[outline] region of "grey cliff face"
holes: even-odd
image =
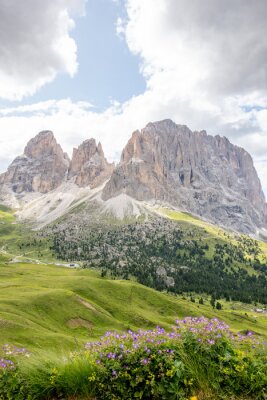
[[[103,199],[106,200],[121,193],[125,193],[138,200],[159,200],[193,213],[225,226],[231,227],[243,232],[253,232],[258,227],[267,226],[267,210],[265,198],[251,157],[245,150],[231,144],[227,138],[218,136],[209,136],[205,131],[193,132],[184,125],[177,125],[170,120],[165,120],[160,122],[150,123],[142,130],[134,132],[122,153],[120,164],[115,169],[103,192]]]
[[[6,173],[2,174],[0,177],[0,183],[9,186],[14,193],[31,192],[35,192],[46,193],[54,189],[60,185],[64,179],[68,170],[69,164],[69,160],[67,156],[63,151],[61,147],[56,141],[52,132],[50,131],[41,131],[35,138],[31,139],[25,148],[23,155],[16,158],[9,167]]]
[[[97,146],[95,139],[90,139],[83,142],[78,148],[73,150],[73,154],[69,170],[68,177],[70,178],[75,177],[75,182],[78,186],[82,187],[89,186],[93,188],[102,184],[106,180],[110,177],[114,169],[114,164],[109,164],[106,159],[100,142]]]

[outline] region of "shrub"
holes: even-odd
[[[24,348],[18,348],[15,346],[11,346],[7,344],[3,346],[2,351],[2,355],[0,359],[0,400],[14,400],[12,399],[20,400],[26,400],[24,392],[24,385],[22,380],[20,374],[18,367],[18,358],[23,357],[29,357],[30,353]]]
[[[131,331],[121,334],[109,332],[98,342],[86,344],[88,359],[94,359],[98,369],[90,379],[96,381],[96,392],[99,399],[127,399],[134,398],[145,399],[149,398],[158,399],[185,399],[199,391],[211,391],[218,394],[241,395],[248,392],[252,395],[263,396],[267,381],[267,369],[263,354],[258,354],[255,362],[255,351],[251,346],[261,348],[249,331],[247,335],[233,335],[228,326],[217,319],[210,320],[203,318],[187,318],[181,321],[177,320],[176,325],[170,333],[159,327],[155,330],[144,331],[140,330],[136,333]]]
[[[74,353],[66,360],[31,363],[27,367],[21,363],[2,359],[3,366],[0,370],[0,400],[53,399],[97,399],[106,400],[153,399],[184,400],[192,398],[199,400],[216,399],[252,399],[266,399],[267,377],[266,351],[264,345],[250,332],[233,334],[225,324],[217,319],[210,320],[202,318],[187,318],[177,321],[170,333],[159,327],[153,330],[134,332],[130,330],[124,333],[108,332],[99,341],[86,343],[84,351]],[[16,357],[21,354],[11,354]]]

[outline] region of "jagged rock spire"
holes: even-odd
[[[109,164],[106,159],[104,155],[101,143],[96,144],[95,139],[88,139],[81,144],[78,148],[74,148],[68,176],[70,180],[70,178],[75,177],[75,182],[78,186],[83,187],[88,186],[95,187],[103,183],[107,179],[109,178],[114,168],[114,164]]]
[[[6,173],[1,176],[0,182],[9,186],[15,193],[30,192],[35,192],[46,193],[54,189],[60,185],[64,179],[68,170],[69,162],[61,147],[57,142],[52,132],[50,131],[42,131],[35,137],[29,141],[25,148],[23,155],[16,158],[9,167]]]

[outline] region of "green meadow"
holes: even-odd
[[[205,294],[194,296],[195,304],[190,299],[191,295],[185,296],[176,296],[151,289],[130,280],[115,280],[101,277],[100,271],[77,268],[69,268],[55,265],[62,263],[54,257],[50,249],[49,239],[40,237],[36,239],[36,233],[31,231],[28,226],[19,223],[11,210],[1,206],[0,213],[0,344],[9,343],[34,350],[43,351],[74,349],[82,347],[85,341],[92,338],[97,338],[108,330],[120,330],[146,328],[152,328],[158,325],[170,329],[176,317],[195,316],[219,317],[237,331],[250,330],[260,335],[267,335],[267,315],[254,311],[255,306],[251,304],[236,303],[220,300],[223,306],[223,310],[214,310],[210,304],[210,300]],[[185,223],[188,229],[193,226],[205,228],[208,234],[207,240],[211,241],[216,237],[234,241],[234,236],[213,225],[209,224],[187,214],[159,208],[159,212],[171,218]],[[204,306],[198,303],[200,297],[204,298]],[[261,248],[266,249],[264,242]]]
[[[210,350],[204,344],[199,347],[193,336],[185,332],[181,342],[162,344],[160,353],[151,342],[149,365],[144,364],[146,353],[140,350],[123,354],[129,364],[126,372],[123,364],[116,360],[109,361],[109,353],[115,350],[112,344],[106,347],[106,357],[101,366],[96,363],[95,355],[85,350],[85,343],[97,341],[107,332],[136,332],[140,329],[150,332],[157,332],[158,325],[166,330],[166,335],[173,330],[176,319],[205,316],[209,320],[216,318],[226,323],[234,334],[240,333],[245,336],[250,331],[258,344],[267,340],[267,314],[256,310],[264,306],[259,304],[247,304],[219,299],[223,309],[218,310],[211,306],[209,295],[189,293],[182,296],[155,290],[142,285],[133,280],[124,280],[103,276],[99,270],[71,266],[56,258],[49,238],[31,230],[29,226],[20,224],[11,210],[1,206],[0,213],[0,349],[0,396],[0,400],[54,400],[58,399],[79,400],[128,399],[133,398],[214,400],[219,398],[236,400],[265,399],[265,355],[252,352],[246,353],[224,339],[216,339]],[[206,229],[202,239],[207,241],[211,250],[218,240],[236,242],[235,235],[184,213],[161,209],[159,213],[177,221],[187,230]],[[16,355],[16,348],[24,348],[31,353],[30,358]],[[260,243],[262,259],[267,252],[266,243]],[[169,351],[169,345],[172,349],[171,357],[163,355]],[[5,353],[5,345],[10,345],[11,352]],[[120,353],[120,341],[115,352]],[[12,359],[16,368],[9,367]],[[228,381],[226,385],[221,384],[221,379]],[[197,366],[203,364],[205,371]],[[256,378],[248,378],[254,374]]]
[[[19,263],[15,264],[1,263],[0,268],[0,344],[11,343],[18,346],[26,347],[30,350],[43,351],[61,351],[80,348],[88,339],[97,338],[109,330],[121,330],[144,328],[153,328],[159,325],[169,330],[177,317],[196,316],[218,317],[230,325],[235,331],[250,330],[259,335],[267,336],[267,316],[253,311],[253,306],[240,303],[223,302],[223,310],[214,310],[209,303],[209,299],[204,297],[204,305],[199,305],[197,296],[194,303],[188,298],[178,297],[156,291],[131,281],[111,280],[101,277],[99,272],[88,270],[59,267],[52,265],[40,265]]]

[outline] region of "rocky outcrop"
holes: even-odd
[[[46,193],[56,188],[62,183],[66,176],[70,162],[68,156],[63,151],[61,147],[57,142],[52,132],[50,131],[41,131],[35,138],[31,139],[25,148],[23,155],[16,158],[9,167],[6,173],[2,174],[0,177],[0,184],[5,185],[11,189],[14,193],[31,192],[35,192]]]
[[[94,188],[100,185],[111,176],[114,169],[114,164],[108,163],[104,155],[100,142],[97,146],[95,139],[90,139],[83,142],[78,148],[73,150],[73,156],[71,162],[66,153],[64,153],[51,131],[42,131],[25,146],[24,154],[16,158],[9,167],[6,173],[0,175],[0,184],[2,188],[1,192],[8,190],[12,193],[20,194],[32,192],[47,193],[53,190],[69,179],[74,181],[77,186]]]
[[[70,166],[68,175],[69,179],[75,176],[75,183],[80,187],[84,187],[89,186],[93,188],[101,184],[110,177],[114,169],[114,164],[109,164],[106,159],[104,155],[101,143],[96,144],[95,139],[90,139],[83,142],[78,148],[73,150],[73,154]]]
[[[170,120],[166,120],[156,123],[149,123],[143,130],[134,132],[132,136],[122,153],[121,161],[114,171],[101,196],[106,200],[124,193],[138,200],[154,200],[167,203],[225,226],[244,232],[254,232],[257,228],[267,226],[267,210],[265,198],[251,157],[245,150],[230,143],[227,138],[218,136],[209,136],[205,131],[193,132],[184,125],[177,125]]]

